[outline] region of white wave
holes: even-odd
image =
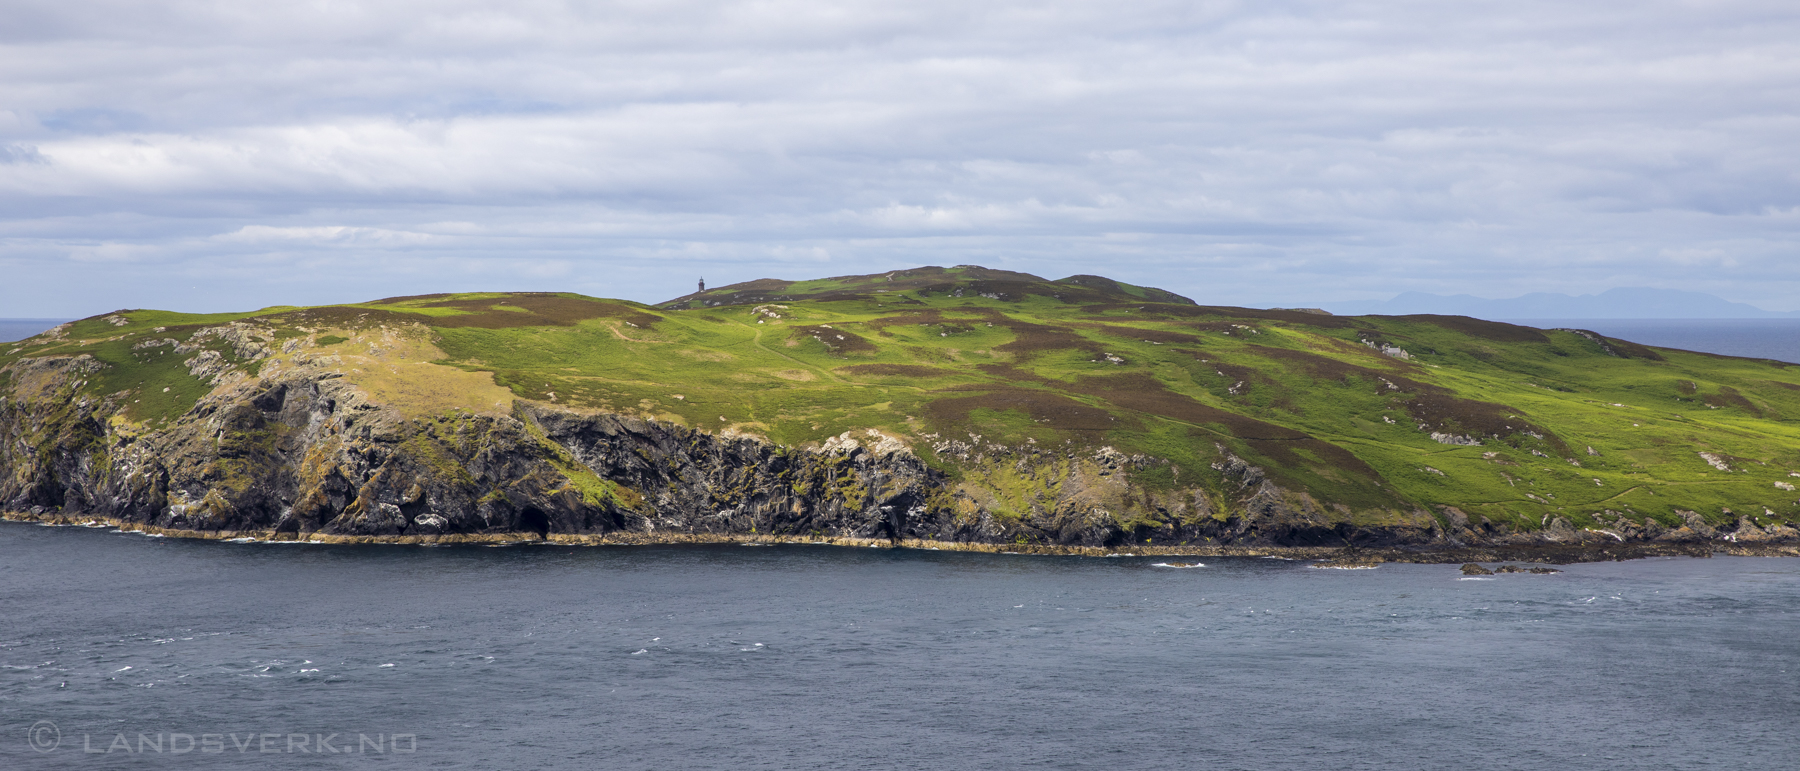
[[[1469,576],[1460,577],[1456,580],[1465,581],[1490,581],[1497,580],[1491,577]]]
[[[1196,563],[1153,563],[1152,567],[1159,567],[1181,569],[1196,568],[1205,567],[1204,563],[1194,562]]]
[[[647,649],[640,649],[634,652],[630,655],[638,655],[648,653]]]
[[[227,539],[226,542],[231,543],[254,543],[258,542],[258,539],[250,537],[241,537],[237,538]]]

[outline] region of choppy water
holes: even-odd
[[[373,547],[210,543],[5,522],[0,534],[0,768],[638,768],[1789,769],[1800,752],[1800,559],[1719,558],[1576,565],[1557,575],[1464,580],[1454,566],[1387,565],[1370,571],[1319,570],[1283,560],[1203,558],[1201,569],[1155,567],[1169,558],[1058,558],[822,547]],[[53,721],[62,741],[52,752],[34,752],[27,735],[37,721]],[[301,752],[329,733],[328,749],[355,747],[360,732],[389,752]],[[177,733],[196,737],[190,752],[174,755]]]

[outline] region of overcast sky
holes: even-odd
[[[8,0],[0,21],[0,317],[81,316],[129,306],[211,311],[459,290],[566,290],[649,302],[752,277],[806,278],[965,262],[1059,277],[1088,272],[1172,289],[1207,303],[1259,306],[1386,298],[1405,290],[1507,297],[1533,291],[1590,293],[1621,285],[1695,289],[1777,310],[1800,310],[1800,3],[1777,1],[1127,2],[454,1]]]

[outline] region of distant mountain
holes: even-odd
[[[1800,318],[1800,313],[1767,311],[1747,304],[1728,301],[1706,293],[1678,290],[1633,287],[1612,289],[1596,295],[1573,296],[1557,293],[1533,293],[1510,299],[1487,299],[1465,294],[1448,296],[1408,291],[1386,301],[1349,302],[1326,304],[1323,308],[1339,315],[1400,315],[1423,314],[1460,315],[1493,320],[1536,319],[1686,319],[1717,318]]]

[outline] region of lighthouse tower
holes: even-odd
[[[703,276],[698,281],[698,291],[704,292],[706,287]]]

